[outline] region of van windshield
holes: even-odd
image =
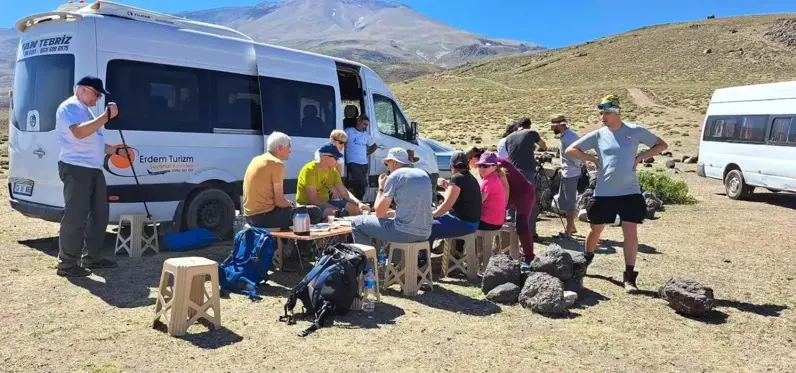
[[[71,96],[74,83],[74,56],[70,54],[55,54],[26,58],[17,62],[14,76],[12,124],[21,131],[36,132],[47,132],[55,129],[55,112],[62,101]]]

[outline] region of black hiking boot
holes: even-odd
[[[625,271],[623,275],[623,281],[624,287],[627,292],[635,292],[639,290],[636,284],[636,281],[638,276],[638,272],[634,271],[630,272]]]
[[[63,277],[85,277],[90,275],[92,272],[79,266],[73,266],[68,268],[58,268],[57,275]]]
[[[119,266],[116,262],[109,259],[101,259],[100,261],[93,263],[85,263],[83,264],[83,268],[90,269],[99,269],[112,268],[116,268]]]

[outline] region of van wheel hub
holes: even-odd
[[[220,204],[215,201],[209,201],[200,207],[198,216],[199,220],[199,225],[208,228],[213,228],[217,226],[222,218],[223,214],[223,208]]]

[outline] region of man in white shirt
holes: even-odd
[[[558,194],[558,206],[559,210],[564,211],[567,219],[566,231],[560,233],[559,236],[569,238],[573,234],[577,232],[575,223],[577,192],[577,187],[582,171],[581,167],[582,161],[571,157],[565,154],[566,149],[579,138],[578,134],[568,128],[569,120],[563,115],[558,114],[551,118],[551,129],[556,135],[560,135],[560,154],[562,162],[561,177]]]
[[[65,205],[59,235],[58,275],[68,277],[82,277],[91,274],[90,269],[113,268],[117,266],[114,261],[102,258],[100,252],[103,245],[108,223],[109,209],[103,165],[106,154],[128,157],[126,150],[107,145],[104,140],[104,125],[119,113],[115,104],[110,103],[101,116],[95,117],[89,108],[95,106],[103,94],[107,95],[101,79],[93,76],[86,76],[78,81],[73,95],[60,104],[56,112],[56,124],[57,140],[60,150],[58,166],[60,178],[64,185],[64,197]]]
[[[362,200],[364,196],[368,183],[369,155],[373,153],[377,148],[375,143],[368,130],[369,122],[369,118],[363,114],[358,117],[356,126],[345,129],[347,140],[344,153],[345,155],[347,175],[346,180],[346,186],[358,200]]]

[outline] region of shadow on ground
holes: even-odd
[[[501,312],[500,307],[489,301],[475,299],[452,291],[437,285],[433,289],[411,297],[403,295],[403,293],[392,288],[384,290],[382,294],[387,294],[391,296],[412,300],[429,307],[472,316],[486,316],[496,314]]]
[[[216,349],[234,344],[242,341],[244,338],[233,331],[223,327],[216,328],[208,321],[204,319],[200,319],[196,322],[201,325],[206,330],[198,333],[186,333],[185,335],[177,337],[203,349]],[[153,325],[153,329],[166,334],[168,333],[166,325],[160,322]]]
[[[744,201],[759,203],[766,203],[770,205],[796,210],[796,194],[793,193],[781,192],[776,193],[765,190],[753,193]],[[726,196],[726,193],[714,193],[718,196]]]
[[[183,252],[166,252],[161,244],[161,254],[155,255],[150,251],[141,258],[130,258],[125,254],[113,255],[116,235],[108,233],[105,238],[102,254],[106,257],[111,258],[118,262],[118,268],[100,269],[93,270],[93,276],[78,278],[67,278],[68,281],[87,290],[110,305],[121,308],[132,308],[152,306],[155,302],[155,297],[151,293],[151,289],[156,288],[159,284],[163,263],[167,259],[174,257],[196,256],[205,257],[220,262],[225,258],[229,251],[229,243],[222,242],[215,246],[199,250]],[[58,236],[37,239],[18,241],[23,245],[39,251],[54,258],[58,257]]]

